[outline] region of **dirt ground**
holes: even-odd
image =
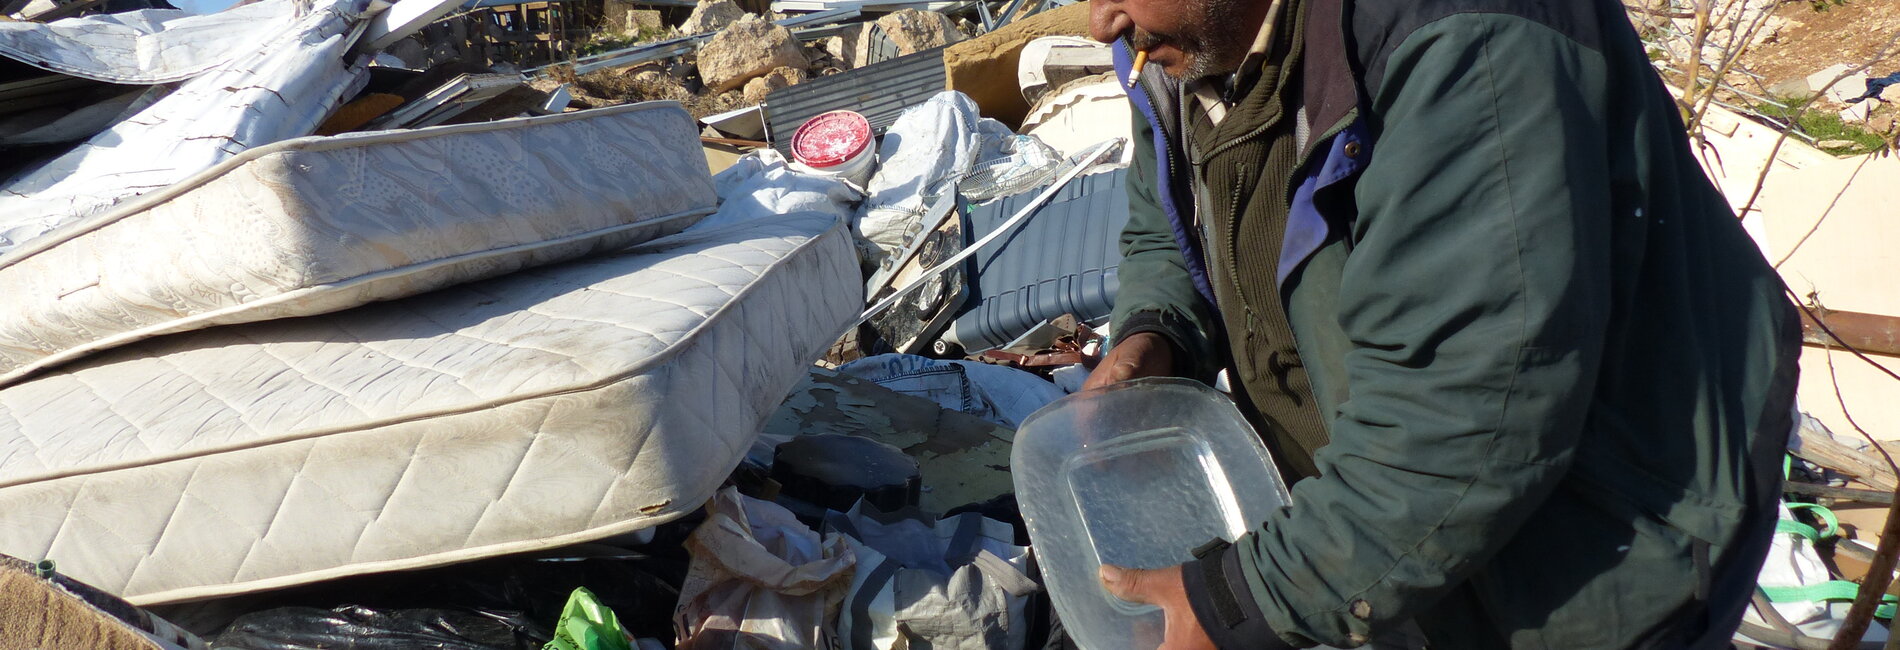
[[[1792,2],[1777,10],[1777,15],[1792,21],[1773,39],[1755,47],[1742,58],[1742,67],[1763,77],[1769,86],[1791,79],[1802,78],[1839,63],[1858,64],[1886,48],[1889,55],[1868,70],[1869,75],[1877,77],[1900,71],[1900,57],[1894,53],[1900,46],[1888,47],[1900,29],[1900,0],[1849,0],[1843,5],[1830,7],[1827,11],[1817,12],[1805,1]]]

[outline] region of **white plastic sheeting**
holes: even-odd
[[[247,149],[308,134],[367,77],[363,68],[344,59],[359,30],[368,0],[266,0],[260,4],[298,7],[297,18],[247,55],[233,59],[183,83],[177,91],[68,152],[0,187],[0,254],[58,226],[104,211],[120,201],[185,179]],[[242,38],[237,32],[254,32],[256,25],[226,24],[227,38]]]
[[[185,80],[237,59],[255,56],[267,43],[311,10],[311,1],[272,0],[237,7],[215,14],[197,15],[182,11],[150,9],[113,14],[63,19],[44,24],[31,22],[0,22],[0,54],[46,70],[99,81],[127,84],[154,84]]]

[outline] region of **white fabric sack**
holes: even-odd
[[[674,614],[679,650],[751,650],[817,648],[835,648],[835,612],[853,573],[855,558],[849,545],[837,534],[822,539],[782,506],[738,494],[736,488],[726,487],[708,505],[708,518],[685,543],[693,558]]]
[[[841,646],[850,650],[903,650],[914,646],[950,650],[1016,650],[1025,646],[1028,624],[1025,616],[1029,596],[1040,588],[1026,573],[1029,548],[1013,546],[1013,527],[970,511],[929,523],[918,518],[914,508],[884,514],[860,501],[849,513],[827,512],[826,530],[841,533],[860,563],[838,617],[838,635]]]
[[[1814,585],[1832,580],[1830,572],[1816,552],[1811,541],[1799,535],[1777,532],[1758,578],[1758,583],[1765,587],[1785,587]],[[1805,635],[1819,639],[1834,639],[1852,605],[1846,602],[1797,601],[1773,603],[1774,610]],[[1884,642],[1889,634],[1881,625],[1871,625],[1862,639],[1866,642]],[[1752,603],[1744,616],[1745,621],[1758,625],[1768,625]],[[1763,643],[1738,632],[1734,638],[1737,642],[1756,647],[1784,647]],[[1779,505],[1779,517],[1792,521],[1794,517],[1786,505]]]

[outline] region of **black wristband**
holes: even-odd
[[[1271,650],[1290,649],[1294,647],[1279,637],[1265,621],[1242,575],[1236,549],[1226,541],[1216,540],[1195,550],[1196,559],[1183,565],[1183,582],[1196,617],[1204,630],[1217,647],[1225,649],[1257,648]]]

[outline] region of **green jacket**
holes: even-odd
[[[1136,91],[1138,144],[1116,315],[1116,337],[1143,331],[1164,333],[1195,363],[1191,375],[1229,368],[1244,408],[1294,368],[1323,431],[1288,507],[1237,543],[1201,549],[1185,574],[1203,626],[1228,646],[1258,647],[1263,639],[1352,646],[1411,619],[1438,648],[1678,647],[1727,638],[1741,615],[1771,534],[1797,373],[1798,324],[1780,282],[1694,159],[1674,102],[1652,68],[1620,5],[1612,0],[1305,0],[1295,119],[1263,120],[1260,138],[1291,138],[1300,155],[1291,175],[1257,174],[1248,187],[1205,187],[1209,172],[1189,163],[1178,88],[1151,66]],[[1205,253],[1209,224],[1281,231],[1277,254],[1237,246],[1226,256]],[[1243,313],[1264,311],[1277,299],[1294,341],[1276,341]],[[1207,200],[1264,189],[1290,196],[1289,203]],[[1298,351],[1292,365],[1260,362],[1278,342]],[[1302,457],[1309,451],[1265,431],[1277,455]],[[1271,290],[1233,291],[1241,278],[1270,278]]]

